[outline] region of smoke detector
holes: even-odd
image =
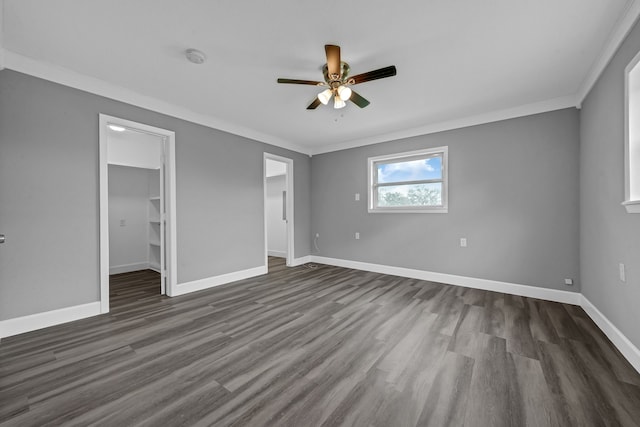
[[[204,63],[206,59],[206,55],[202,52],[196,49],[186,49],[185,54],[186,58],[191,62],[195,64],[200,64]]]

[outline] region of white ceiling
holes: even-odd
[[[2,41],[5,67],[28,72],[44,64],[60,76],[65,71],[76,77],[57,78],[69,84],[91,81],[97,92],[124,100],[139,100],[138,104],[164,112],[179,111],[176,115],[265,142],[314,153],[375,142],[509,116],[576,105],[614,47],[635,18],[637,3],[633,0],[457,0],[406,1],[354,0],[307,2],[296,0],[249,1],[212,0],[121,0],[99,1],[75,0],[4,0]],[[342,111],[325,105],[311,111],[305,110],[319,90],[313,86],[276,84],[277,77],[321,80],[325,44],[340,44],[343,60],[351,65],[352,75],[395,64],[399,73],[395,77],[364,83],[354,88],[372,104],[362,110],[350,102]],[[203,50],[209,58],[203,66],[189,63],[183,55],[187,47]]]

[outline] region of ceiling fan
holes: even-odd
[[[350,66],[345,62],[341,61],[340,52],[340,47],[336,45],[325,45],[325,49],[327,61],[323,68],[324,82],[318,81],[302,80],[282,78],[277,79],[277,83],[312,85],[327,88],[319,93],[312,103],[306,109],[315,109],[321,104],[327,105],[333,96],[334,100],[334,108],[338,109],[345,107],[347,100],[350,100],[362,109],[371,103],[351,89],[349,86],[374,80],[389,77],[396,75],[396,68],[394,65],[349,77]]]

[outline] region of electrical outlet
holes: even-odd
[[[619,280],[622,282],[626,282],[626,277],[625,264],[621,263],[619,263]]]
[[[465,238],[460,238],[460,246],[463,247],[467,247],[467,239]]]
[[[359,232],[355,232],[355,239],[358,240],[360,239],[360,234]]]
[[[126,226],[126,221],[125,219],[121,219],[119,223],[120,226],[122,227]]]
[[[564,280],[564,284],[570,286],[574,285],[573,284],[573,280],[569,278],[565,278]]]
[[[360,193],[355,193],[355,201],[359,201],[360,199]]]

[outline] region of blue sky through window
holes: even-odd
[[[429,157],[431,158],[410,161],[380,164],[377,165],[378,179],[378,183],[400,182],[426,180],[433,179],[442,179],[442,157]]]

